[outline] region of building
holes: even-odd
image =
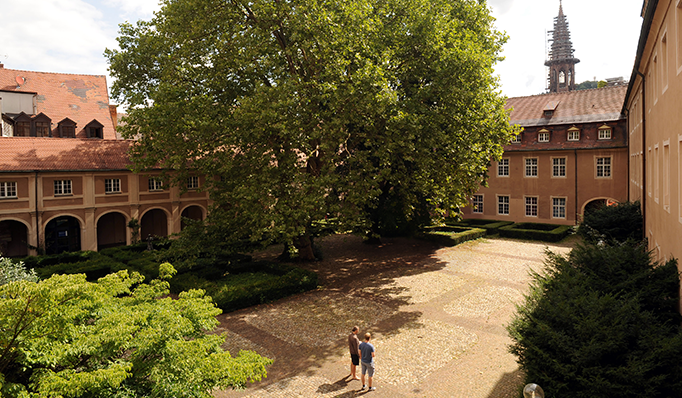
[[[578,61],[573,54],[566,20],[561,5],[556,19],[551,57],[547,64],[550,68],[550,93],[533,96],[507,99],[506,107],[512,109],[509,122],[523,126],[523,131],[510,144],[505,146],[503,158],[488,169],[488,187],[483,187],[473,196],[471,207],[462,210],[465,218],[474,218],[573,225],[578,223],[584,213],[594,206],[627,200],[628,152],[628,140],[625,117],[621,111],[627,88],[623,85],[587,90],[574,91],[575,65]]]
[[[117,115],[115,106],[109,104],[105,76],[59,74],[5,69],[0,63],[0,111],[2,118],[0,145],[0,256],[20,256],[37,253],[39,247],[47,253],[81,250],[94,250],[131,243],[133,230],[127,226],[132,219],[138,220],[140,237],[144,238],[150,235],[163,236],[182,230],[182,216],[194,219],[204,219],[209,205],[208,193],[200,191],[204,176],[193,176],[188,179],[186,189],[164,187],[160,178],[161,170],[152,170],[144,174],[135,174],[130,171],[127,150],[135,142],[121,139],[116,134]]]
[[[640,200],[644,217],[644,229],[650,248],[657,259],[682,258],[682,247],[679,242],[682,235],[682,114],[681,110],[682,92],[682,0],[643,1],[642,15],[643,23],[634,66],[623,108],[628,120],[630,170],[628,187],[631,201]]]

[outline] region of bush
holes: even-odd
[[[643,239],[643,218],[640,204],[637,200],[636,202],[624,202],[614,206],[603,206],[597,210],[592,211],[586,214],[578,229],[578,234],[588,241],[593,243],[597,243],[601,241],[607,241],[624,242],[630,239],[639,240]]]
[[[494,235],[499,233],[499,228],[509,225],[513,224],[513,222],[509,221],[485,220],[483,219],[466,219],[461,221],[457,221],[447,220],[446,223],[448,225],[458,226],[473,227],[485,229],[488,235]]]
[[[486,236],[486,229],[449,226],[444,227],[438,226],[435,227],[431,227],[425,228],[419,236],[423,239],[447,246],[454,246],[469,240],[474,240]]]
[[[679,277],[675,259],[662,264],[652,263],[645,246],[635,241],[629,241],[621,245],[580,245],[566,258],[549,254],[544,274],[534,274],[532,288],[508,329],[514,342],[510,349],[517,357],[528,382],[538,383],[553,397],[585,398],[597,396],[626,397],[676,397],[682,390],[682,331],[679,326],[682,318],[677,310],[679,299]]]
[[[532,223],[521,223],[504,226],[499,228],[499,234],[503,237],[528,240],[536,240],[548,242],[557,242],[563,239],[570,234],[573,229],[573,226],[563,225],[544,224]]]
[[[27,270],[21,261],[17,263],[8,258],[0,257],[0,286],[11,282],[22,281],[37,282],[39,279],[34,269]]]

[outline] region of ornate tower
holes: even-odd
[[[571,43],[567,20],[563,12],[561,0],[560,1],[559,15],[554,19],[554,27],[550,41],[552,42],[549,54],[549,59],[544,64],[549,67],[549,75],[548,79],[549,85],[549,93],[571,91],[575,89],[575,66],[580,60],[574,57],[574,50]]]

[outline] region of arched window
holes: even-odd
[[[565,73],[564,71],[560,71],[559,74],[559,84],[561,85],[565,85],[566,81],[565,77]]]

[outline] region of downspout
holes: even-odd
[[[578,166],[577,149],[574,149],[574,159],[575,191],[575,220],[577,226],[579,220],[578,219]]]
[[[40,246],[41,248],[40,241],[40,213],[38,207],[39,200],[38,199],[38,172],[36,169],[35,174],[35,190],[34,188],[35,196],[35,200],[36,222],[36,235],[37,239],[36,244],[36,250],[39,256],[40,254]]]
[[[642,189],[641,202],[643,222],[643,239],[647,238],[646,229],[647,221],[646,202],[646,198],[648,194],[647,189],[647,160],[646,153],[647,155],[646,146],[646,80],[644,75],[635,68],[635,73],[641,77],[642,81]]]
[[[631,156],[629,142],[629,136],[631,120],[629,118],[629,110],[625,108],[625,115],[627,124],[626,125],[626,130],[625,135],[627,143],[628,149],[627,157],[628,156],[626,173],[627,177],[626,185],[627,191],[627,200],[629,204],[631,202],[630,198],[631,174]]]

